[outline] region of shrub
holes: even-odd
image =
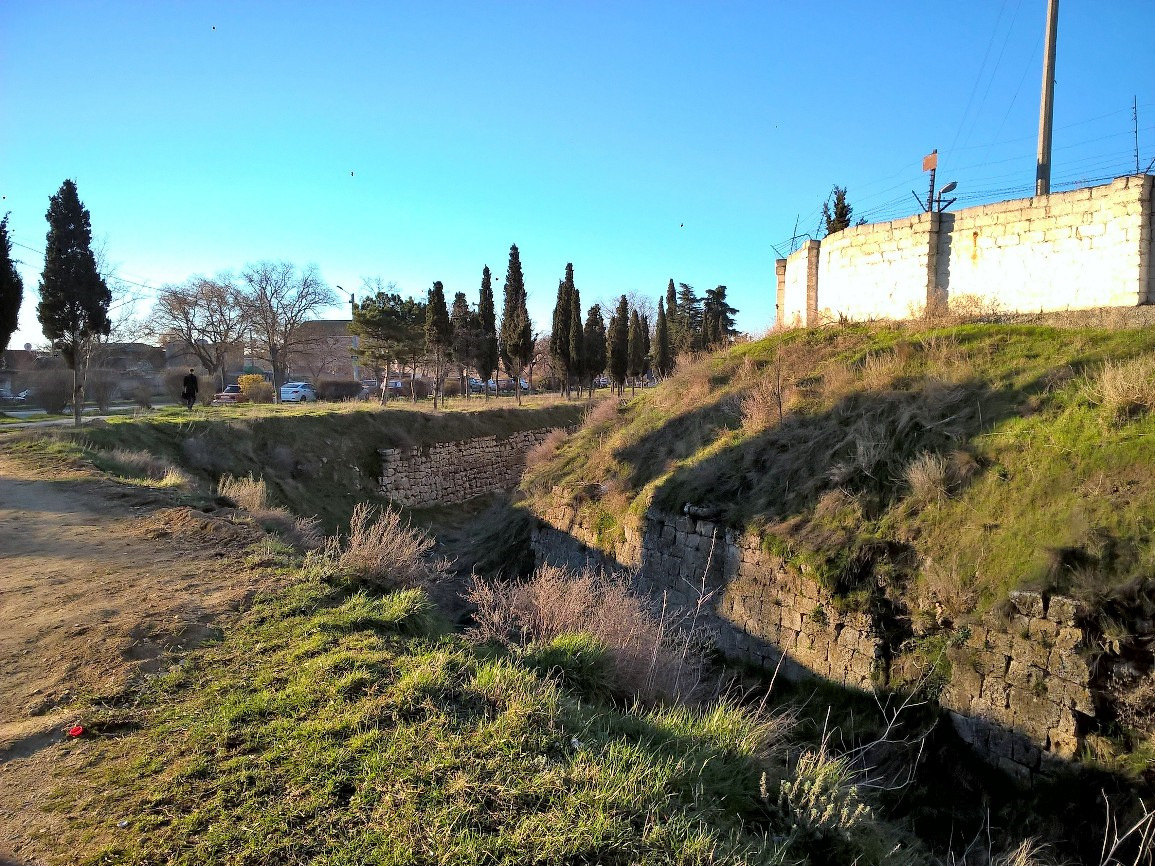
[[[350,532],[343,544],[338,536],[329,537],[325,545],[325,557],[341,575],[356,585],[382,590],[391,590],[400,587],[412,587],[427,583],[440,576],[441,568],[426,558],[434,542],[423,532],[404,522],[399,512],[388,509],[379,509],[366,503],[359,503],[354,509],[350,522]]]
[[[276,394],[272,385],[261,374],[243,374],[238,379],[238,384],[243,394],[253,403],[271,403],[275,401]]]
[[[318,383],[316,393],[319,400],[338,401],[350,400],[359,397],[363,389],[361,383],[355,380],[325,380]]]
[[[93,401],[102,412],[107,411],[118,386],[119,376],[116,372],[104,369],[94,369],[89,371],[86,377],[86,398]]]
[[[266,486],[263,480],[248,476],[243,479],[224,474],[218,484],[218,493],[249,513],[255,522],[267,531],[276,533],[285,541],[300,550],[312,550],[322,546],[325,542],[319,531],[319,521],[315,518],[296,517],[286,510],[269,506]]]
[[[707,669],[704,635],[691,624],[689,628],[669,619],[666,611],[656,615],[638,596],[630,592],[622,580],[586,570],[577,574],[554,566],[541,566],[526,583],[474,581],[466,597],[476,606],[474,638],[507,643],[544,644],[565,635],[586,632],[602,643],[612,661],[615,692],[649,701],[691,701],[701,697],[703,675]]]
[[[32,390],[34,398],[45,411],[50,414],[61,414],[72,399],[73,375],[72,371],[67,369],[50,369],[36,372],[32,377]]]
[[[904,474],[913,499],[920,504],[927,504],[945,498],[948,492],[949,470],[947,460],[940,455],[925,451],[907,466]]]
[[[263,480],[254,478],[251,474],[245,478],[239,478],[229,475],[221,476],[218,486],[218,493],[234,502],[239,507],[251,512],[255,512],[266,509],[268,505],[266,488]]]
[[[548,462],[553,457],[561,443],[565,441],[568,435],[565,430],[559,428],[551,431],[543,441],[529,449],[526,455],[526,468],[530,469]]]
[[[1100,405],[1115,417],[1123,417],[1138,411],[1149,411],[1155,407],[1155,355],[1145,355],[1120,362],[1105,362],[1087,382],[1086,388],[1089,398],[1093,403]]]

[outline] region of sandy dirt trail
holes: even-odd
[[[111,482],[86,469],[65,466],[31,469],[6,456],[0,437],[0,863],[41,863],[69,815],[43,809],[51,793],[99,756],[80,742],[64,744],[69,726],[81,720],[79,708],[92,699],[110,699],[123,692],[136,675],[169,667],[175,654],[210,635],[221,616],[241,605],[258,587],[261,576],[244,568],[238,551],[254,535],[247,528],[185,508],[170,508],[165,494]]]

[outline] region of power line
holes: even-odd
[[[155,291],[157,287],[134,281],[118,275],[113,274],[110,278],[118,281],[153,291]],[[34,252],[43,254],[41,250],[13,240],[11,245]]]

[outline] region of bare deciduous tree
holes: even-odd
[[[241,343],[249,327],[238,289],[230,274],[220,274],[214,279],[196,276],[179,285],[167,285],[158,292],[151,326],[155,337],[167,335],[188,347],[209,375],[217,376],[223,390],[227,355]]]
[[[272,368],[275,388],[283,384],[288,364],[293,352],[309,344],[315,337],[301,326],[314,318],[318,310],[336,304],[336,297],[313,264],[298,271],[294,264],[287,262],[260,262],[246,267],[242,274],[243,284],[240,289],[241,305],[251,324],[257,351],[261,352]]]

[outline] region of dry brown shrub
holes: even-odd
[[[257,479],[250,475],[244,478],[239,478],[229,475],[223,475],[218,484],[218,493],[236,503],[238,507],[242,508],[250,512],[257,512],[268,508],[267,492],[263,479]]]
[[[568,433],[561,428],[550,431],[544,440],[527,451],[526,456],[526,468],[530,469],[543,464],[552,459],[558,448],[568,437]]]
[[[599,400],[587,413],[585,422],[586,426],[595,426],[609,422],[617,418],[620,410],[620,402],[617,397],[610,397]]]
[[[1106,362],[1087,380],[1086,391],[1091,402],[1100,405],[1115,417],[1122,417],[1138,411],[1149,411],[1155,407],[1155,355],[1145,355],[1119,362]]]
[[[475,639],[528,643],[547,642],[561,635],[580,632],[590,633],[606,646],[613,661],[614,677],[620,689],[645,701],[692,701],[701,697],[702,678],[707,666],[703,652],[705,636],[691,624],[672,622],[667,613],[655,614],[640,597],[629,590],[623,580],[587,569],[578,573],[552,566],[541,566],[526,583],[474,581],[466,598],[476,606],[474,635]]]
[[[404,522],[399,512],[389,509],[379,509],[367,503],[358,503],[350,519],[350,533],[343,541],[335,535],[325,541],[324,555],[342,574],[358,584],[384,590],[427,584],[443,574],[443,564],[431,561],[428,555],[434,543],[425,533]]]
[[[976,584],[976,575],[972,572],[960,572],[957,553],[951,563],[941,563],[928,559],[923,563],[916,592],[917,606],[936,624],[957,621],[974,610],[979,600],[979,593]]]
[[[906,364],[893,350],[868,354],[863,363],[860,373],[860,380],[863,387],[868,390],[885,390],[891,387],[896,379],[904,373]]]
[[[948,461],[941,455],[924,451],[907,466],[904,474],[906,482],[910,489],[911,498],[918,504],[927,504],[943,500],[948,496],[950,475]]]

